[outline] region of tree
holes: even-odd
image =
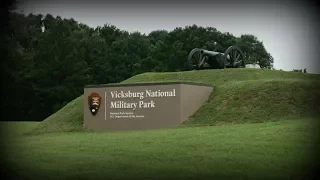
[[[60,109],[67,103],[82,94],[84,85],[91,84],[99,84],[118,83],[134,75],[146,72],[161,72],[182,71],[186,70],[186,60],[189,53],[193,48],[202,48],[215,51],[224,52],[230,45],[238,45],[245,53],[247,63],[253,63],[258,61],[259,65],[264,68],[273,68],[273,58],[266,50],[262,42],[252,35],[245,34],[238,38],[227,32],[223,33],[212,27],[203,27],[195,25],[183,27],[178,27],[169,32],[165,30],[157,30],[145,35],[138,32],[131,32],[123,31],[112,25],[106,23],[103,27],[92,28],[73,19],[64,19],[58,16],[54,18],[51,14],[41,15],[30,14],[26,16],[18,13],[10,13],[11,22],[2,37],[6,46],[2,45],[5,51],[0,51],[5,57],[2,68],[4,90],[2,106],[7,112],[12,114],[11,120],[42,120]],[[41,31],[44,26],[45,31]]]
[[[237,38],[236,43],[236,44],[244,53],[246,64],[252,64],[258,62],[261,68],[266,68],[271,69],[273,66],[273,58],[266,50],[263,44],[263,42],[258,41],[257,37],[253,35],[243,34],[245,35],[241,35],[240,38]]]

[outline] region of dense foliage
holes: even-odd
[[[223,52],[231,45],[238,45],[245,53],[247,63],[254,63],[258,61],[259,65],[264,68],[273,68],[273,58],[266,50],[262,42],[252,35],[247,34],[240,37],[236,37],[229,33],[223,33],[212,27],[200,27],[196,25],[177,28],[169,32],[165,30],[156,30],[147,35],[136,32],[130,33],[119,29],[112,25],[107,24],[102,27],[91,28],[72,19],[64,19],[48,14],[44,16],[31,14],[27,16],[17,13],[12,13],[10,23],[4,36],[7,55],[3,62],[2,76],[4,86],[3,90],[5,95],[2,102],[2,109],[11,114],[10,120],[42,120],[58,110],[68,102],[82,94],[84,85],[91,84],[117,83],[137,74],[145,72],[169,72],[186,70],[186,57],[191,50],[196,47]]]

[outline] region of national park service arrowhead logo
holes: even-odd
[[[88,103],[90,111],[92,115],[96,115],[100,107],[101,103],[101,98],[98,93],[91,93],[88,97]]]

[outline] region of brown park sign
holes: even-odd
[[[179,126],[182,122],[186,120],[199,109],[202,104],[207,100],[212,91],[213,87],[205,84],[184,82],[167,82],[163,83],[144,83],[96,85],[85,86],[84,91],[84,127],[88,129],[97,130],[117,131],[122,130],[136,130],[162,128],[174,127]]]

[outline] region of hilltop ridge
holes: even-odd
[[[154,73],[145,73],[134,76],[120,83],[157,82],[184,81],[210,84],[215,87],[207,102],[203,104],[201,108],[187,121],[182,124],[184,126],[195,126],[228,124],[247,123],[274,121],[282,119],[293,119],[305,116],[312,116],[319,115],[320,105],[320,83],[318,74],[310,74],[263,69],[224,69],[220,70],[205,70],[197,71]],[[60,110],[46,119],[29,133],[57,132],[84,131],[82,126],[83,122],[83,96],[80,96],[69,103]]]

